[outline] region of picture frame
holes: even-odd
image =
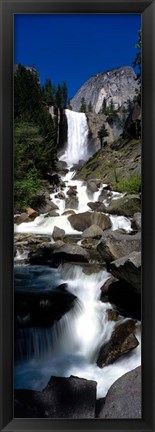
[[[154,171],[155,167],[155,152],[153,147],[155,135],[155,85],[154,81],[155,73],[155,35],[153,31],[155,24],[155,0],[116,0],[80,1],[23,0],[1,0],[0,6],[1,50],[0,79],[1,109],[0,126],[1,142],[0,153],[1,168],[0,173],[1,177],[0,186],[1,211],[0,230],[1,247],[0,256],[0,273],[1,277],[0,298],[1,317],[0,331],[0,430],[9,432],[18,431],[42,431],[83,430],[126,431],[145,431],[150,432],[155,430],[155,419],[153,409],[155,405],[155,379],[154,368],[155,354],[153,337],[155,328],[154,310],[155,302],[154,290],[155,276],[154,268],[155,264],[155,233],[154,229],[155,211],[155,199],[154,195],[155,179]],[[143,183],[142,192],[142,225],[143,229],[142,242],[142,374],[142,420],[104,420],[96,419],[92,420],[50,419],[13,419],[13,412],[13,22],[14,14],[39,13],[92,13],[140,13],[142,17],[142,179]]]

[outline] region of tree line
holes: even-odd
[[[54,169],[57,156],[57,129],[48,110],[47,103],[44,92],[45,91],[41,86],[37,74],[21,65],[18,65],[14,77],[14,163],[14,174],[15,180],[14,195],[15,209],[22,210],[29,206],[37,205],[41,199],[41,195],[39,193],[43,188],[48,177],[48,169]],[[60,104],[65,101],[65,87],[63,84],[60,89],[61,91],[61,97]]]

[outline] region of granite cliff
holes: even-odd
[[[115,110],[123,106],[126,108],[129,102],[134,100],[135,95],[135,91],[138,86],[136,79],[136,75],[131,66],[125,66],[120,68],[111,70],[106,72],[99,73],[85,82],[72,99],[71,102],[72,109],[75,111],[80,111],[81,103],[81,99],[84,98],[87,107],[91,103],[93,112],[99,113],[102,108],[103,100],[106,99],[106,106],[110,108],[111,101],[113,102]]]

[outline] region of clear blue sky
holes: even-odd
[[[117,67],[131,65],[136,55],[135,45],[138,39],[138,31],[141,27],[141,15],[139,14],[82,14],[47,14],[43,15],[35,14],[20,14],[15,16],[14,27],[15,32],[14,39],[14,63],[20,63],[26,66],[34,65],[38,71],[40,76],[41,84],[44,84],[46,78],[50,78],[53,83],[66,81],[68,88],[70,99],[86,80],[100,72]]]

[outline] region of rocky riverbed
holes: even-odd
[[[112,418],[111,393],[115,406],[115,418],[141,418],[140,397],[140,369],[136,369],[140,364],[141,277],[141,251],[140,196],[115,192],[100,179],[91,178],[88,182],[74,179],[75,171],[62,164],[67,173],[61,174],[60,183],[53,180],[46,195],[45,206],[41,209],[27,209],[25,213],[16,215],[15,220],[15,393],[15,417]],[[132,395],[133,369],[135,369],[136,402],[134,411]],[[123,391],[128,397],[128,408],[123,412]],[[117,406],[118,390],[121,389],[122,410]],[[63,388],[65,392],[65,402],[62,398]]]

